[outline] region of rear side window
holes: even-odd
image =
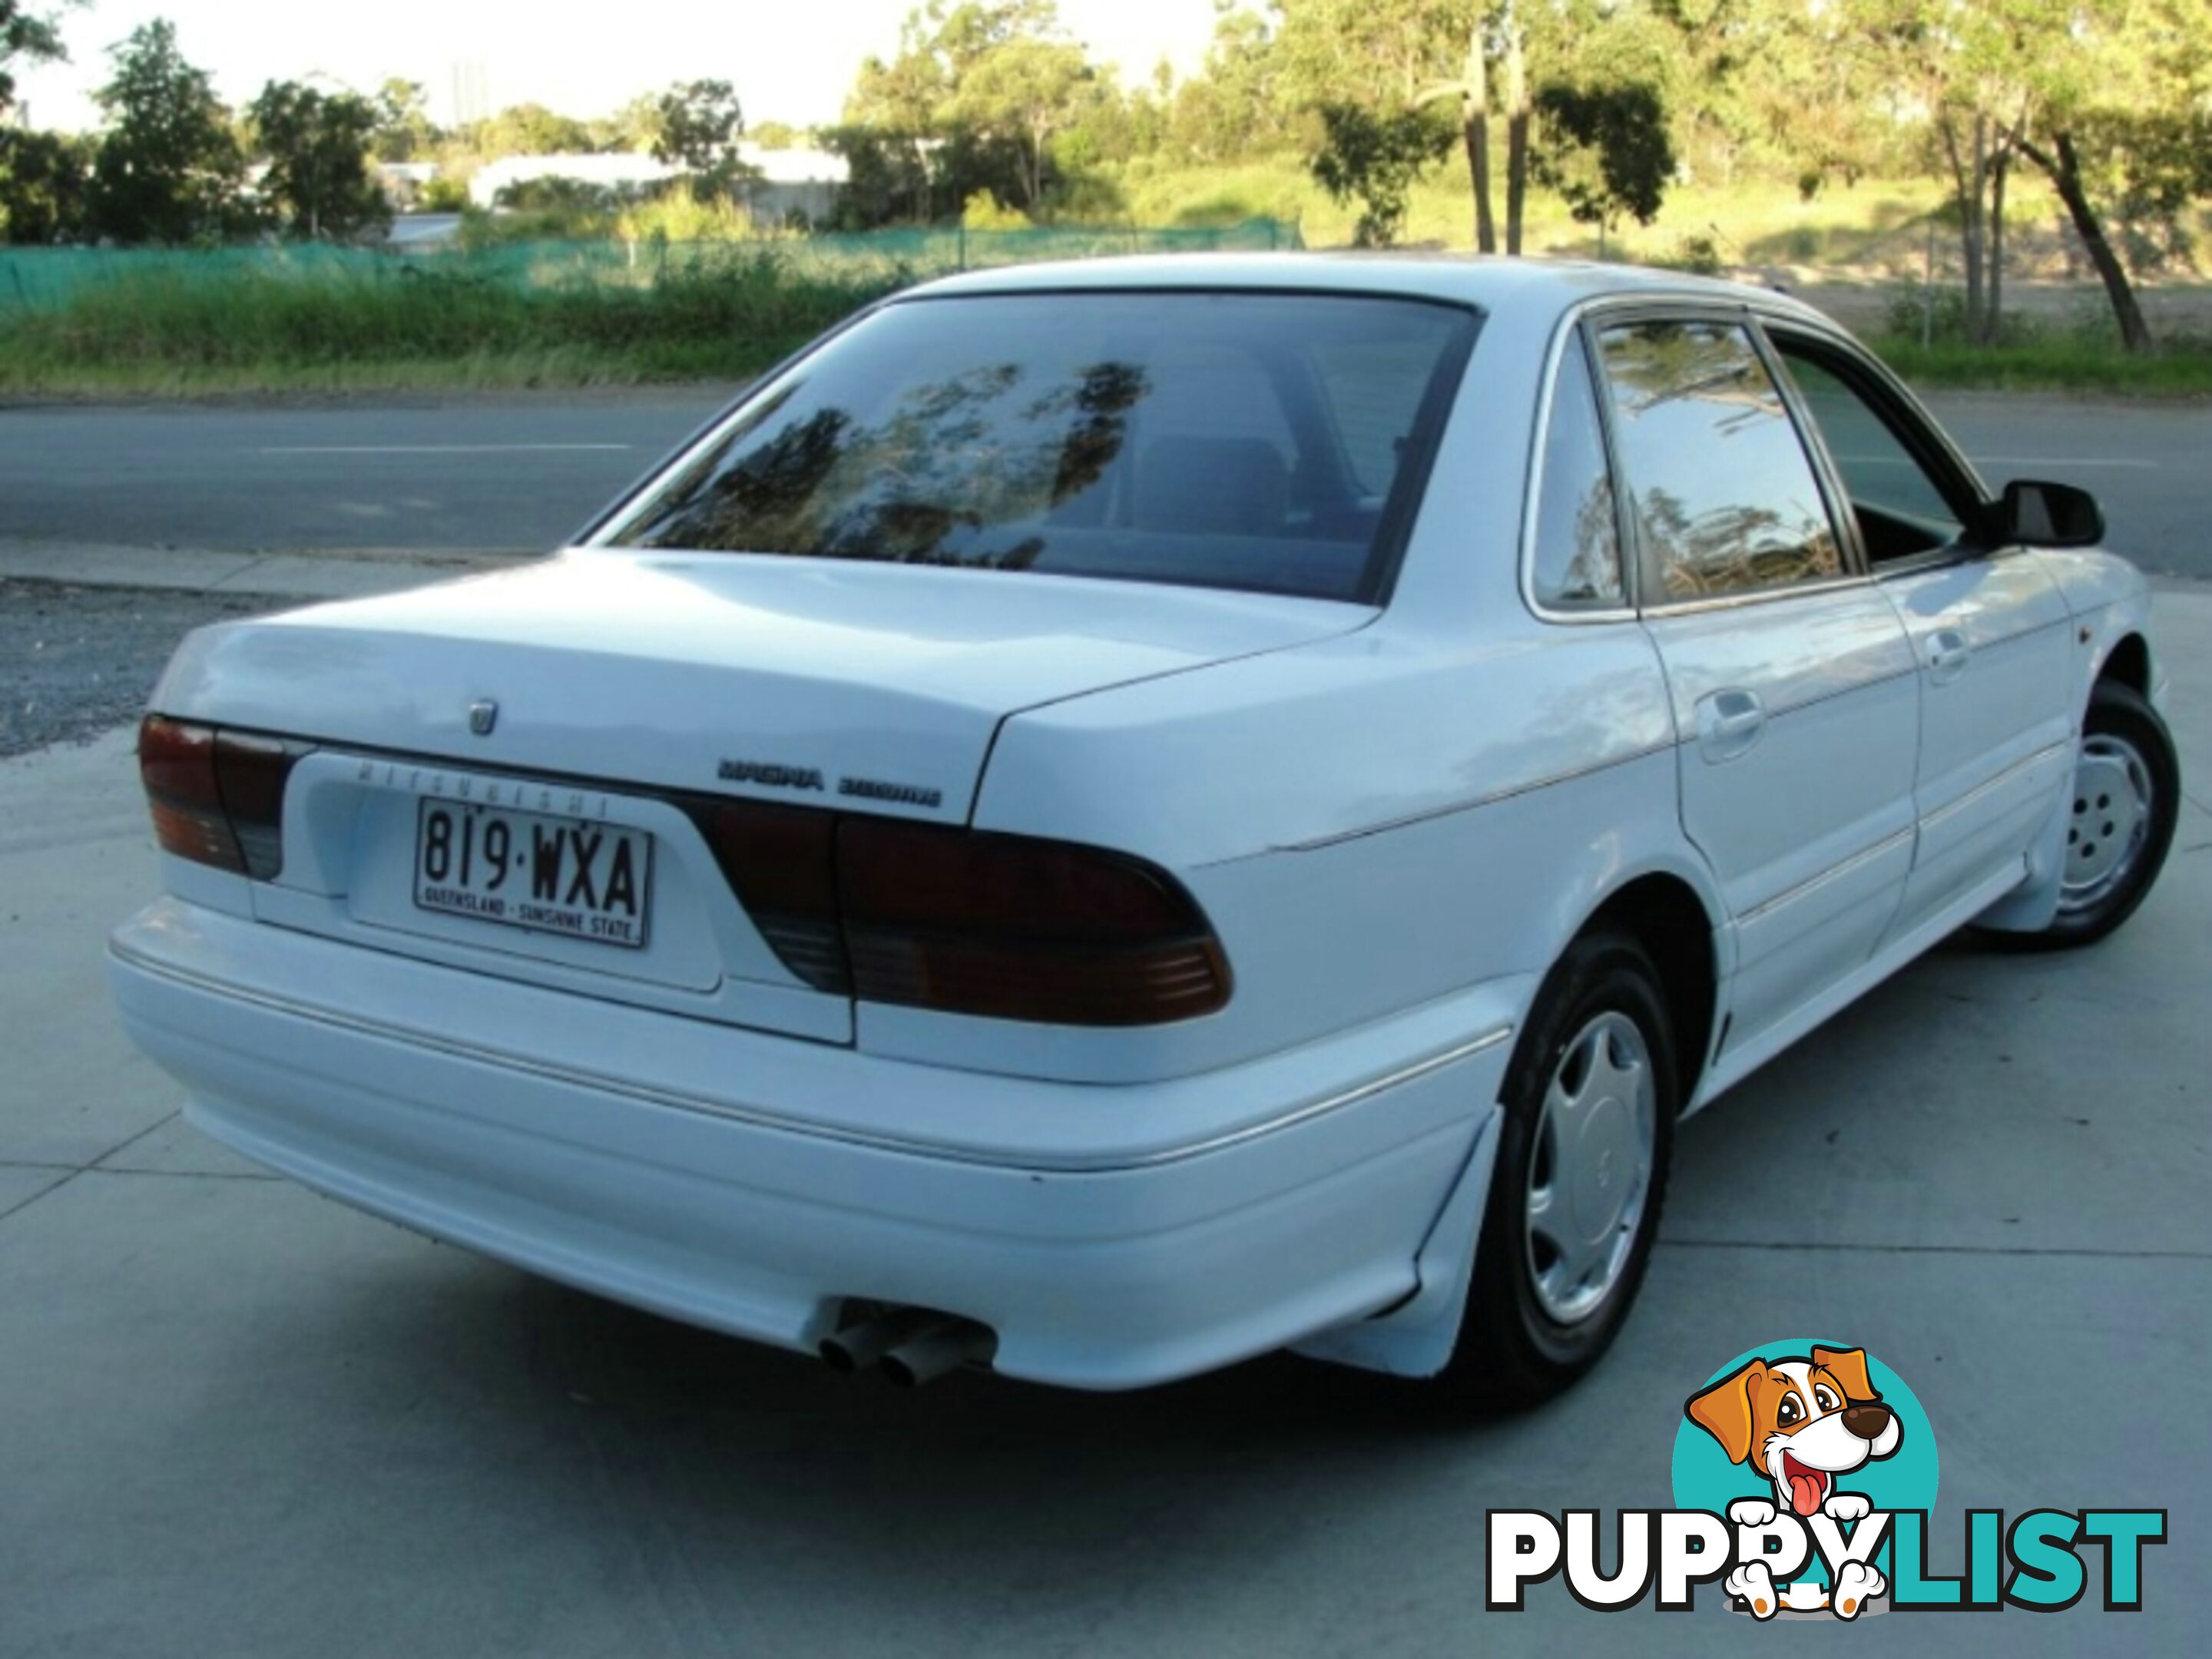
[[[1608,327],[1599,338],[1612,407],[1617,453],[1651,586],[1645,602],[1675,602],[1760,592],[1834,578],[1843,574],[1841,552],[1814,470],[1779,392],[1744,327],[1717,322],[1667,320]]]
[[[1532,568],[1533,594],[1539,605],[1553,611],[1618,607],[1626,602],[1614,499],[1587,355],[1578,331],[1571,335],[1558,367],[1541,458]]]
[[[1142,580],[1368,602],[1381,590],[1477,326],[1472,312],[1413,301],[1304,294],[1086,293],[926,298],[893,304],[838,336],[750,400],[707,447],[651,487],[609,536],[614,544]]]

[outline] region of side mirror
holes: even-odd
[[[1993,510],[1994,529],[1999,543],[2050,547],[2090,546],[2102,542],[2106,526],[2101,509],[2093,494],[2075,487],[2052,482],[2015,480],[2008,483]]]

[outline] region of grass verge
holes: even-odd
[[[907,283],[914,273],[882,264],[844,270],[799,264],[771,248],[733,248],[723,257],[664,271],[532,282],[428,267],[370,273],[337,268],[303,274],[232,264],[201,270],[167,263],[86,286],[63,305],[0,319],[0,396],[93,397],[563,387],[747,378],[857,308]],[[1910,332],[1876,340],[1877,349],[1907,380],[1923,387],[2160,397],[2212,396],[2212,340],[2178,340],[2148,356],[2130,356],[2092,331],[2033,331],[1986,349],[1941,337],[1926,348]]]
[[[1923,388],[2085,393],[2138,398],[2212,396],[2212,344],[2191,341],[2169,343],[2145,355],[2130,355],[2102,340],[2058,336],[1984,347],[1940,340],[1926,347],[1911,337],[1881,338],[1872,343],[1887,362],[1910,383]]]
[[[90,285],[57,309],[21,313],[0,326],[0,393],[61,395],[568,386],[741,377],[756,373],[858,307],[902,285],[903,272],[829,273],[796,270],[771,251],[746,250],[707,265],[634,282],[580,281],[539,286],[428,270],[368,276],[340,271],[307,276],[232,269],[210,276],[158,268]]]

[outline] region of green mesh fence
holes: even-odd
[[[978,267],[1123,254],[1291,249],[1302,246],[1296,224],[1261,218],[1228,227],[1196,228],[1052,228],[1000,230],[914,228],[841,235],[676,243],[611,240],[539,241],[401,252],[307,244],[174,250],[0,246],[0,313],[59,308],[88,288],[122,278],[159,277],[179,284],[222,286],[243,274],[306,282],[374,283],[434,274],[517,289],[649,286],[665,275],[702,276],[769,257],[798,272],[826,276],[924,277]]]

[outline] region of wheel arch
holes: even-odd
[[[2140,632],[2130,631],[2118,639],[2100,664],[2093,683],[2113,679],[2148,699],[2152,691],[2152,665],[2148,641]]]
[[[1662,991],[1674,1029],[1680,1104],[1686,1108],[1705,1067],[1713,1042],[1723,973],[1718,942],[1719,918],[1698,887],[1680,872],[1660,868],[1639,872],[1610,890],[1589,913],[1572,937],[1604,928],[1620,930],[1637,940],[1659,970]]]

